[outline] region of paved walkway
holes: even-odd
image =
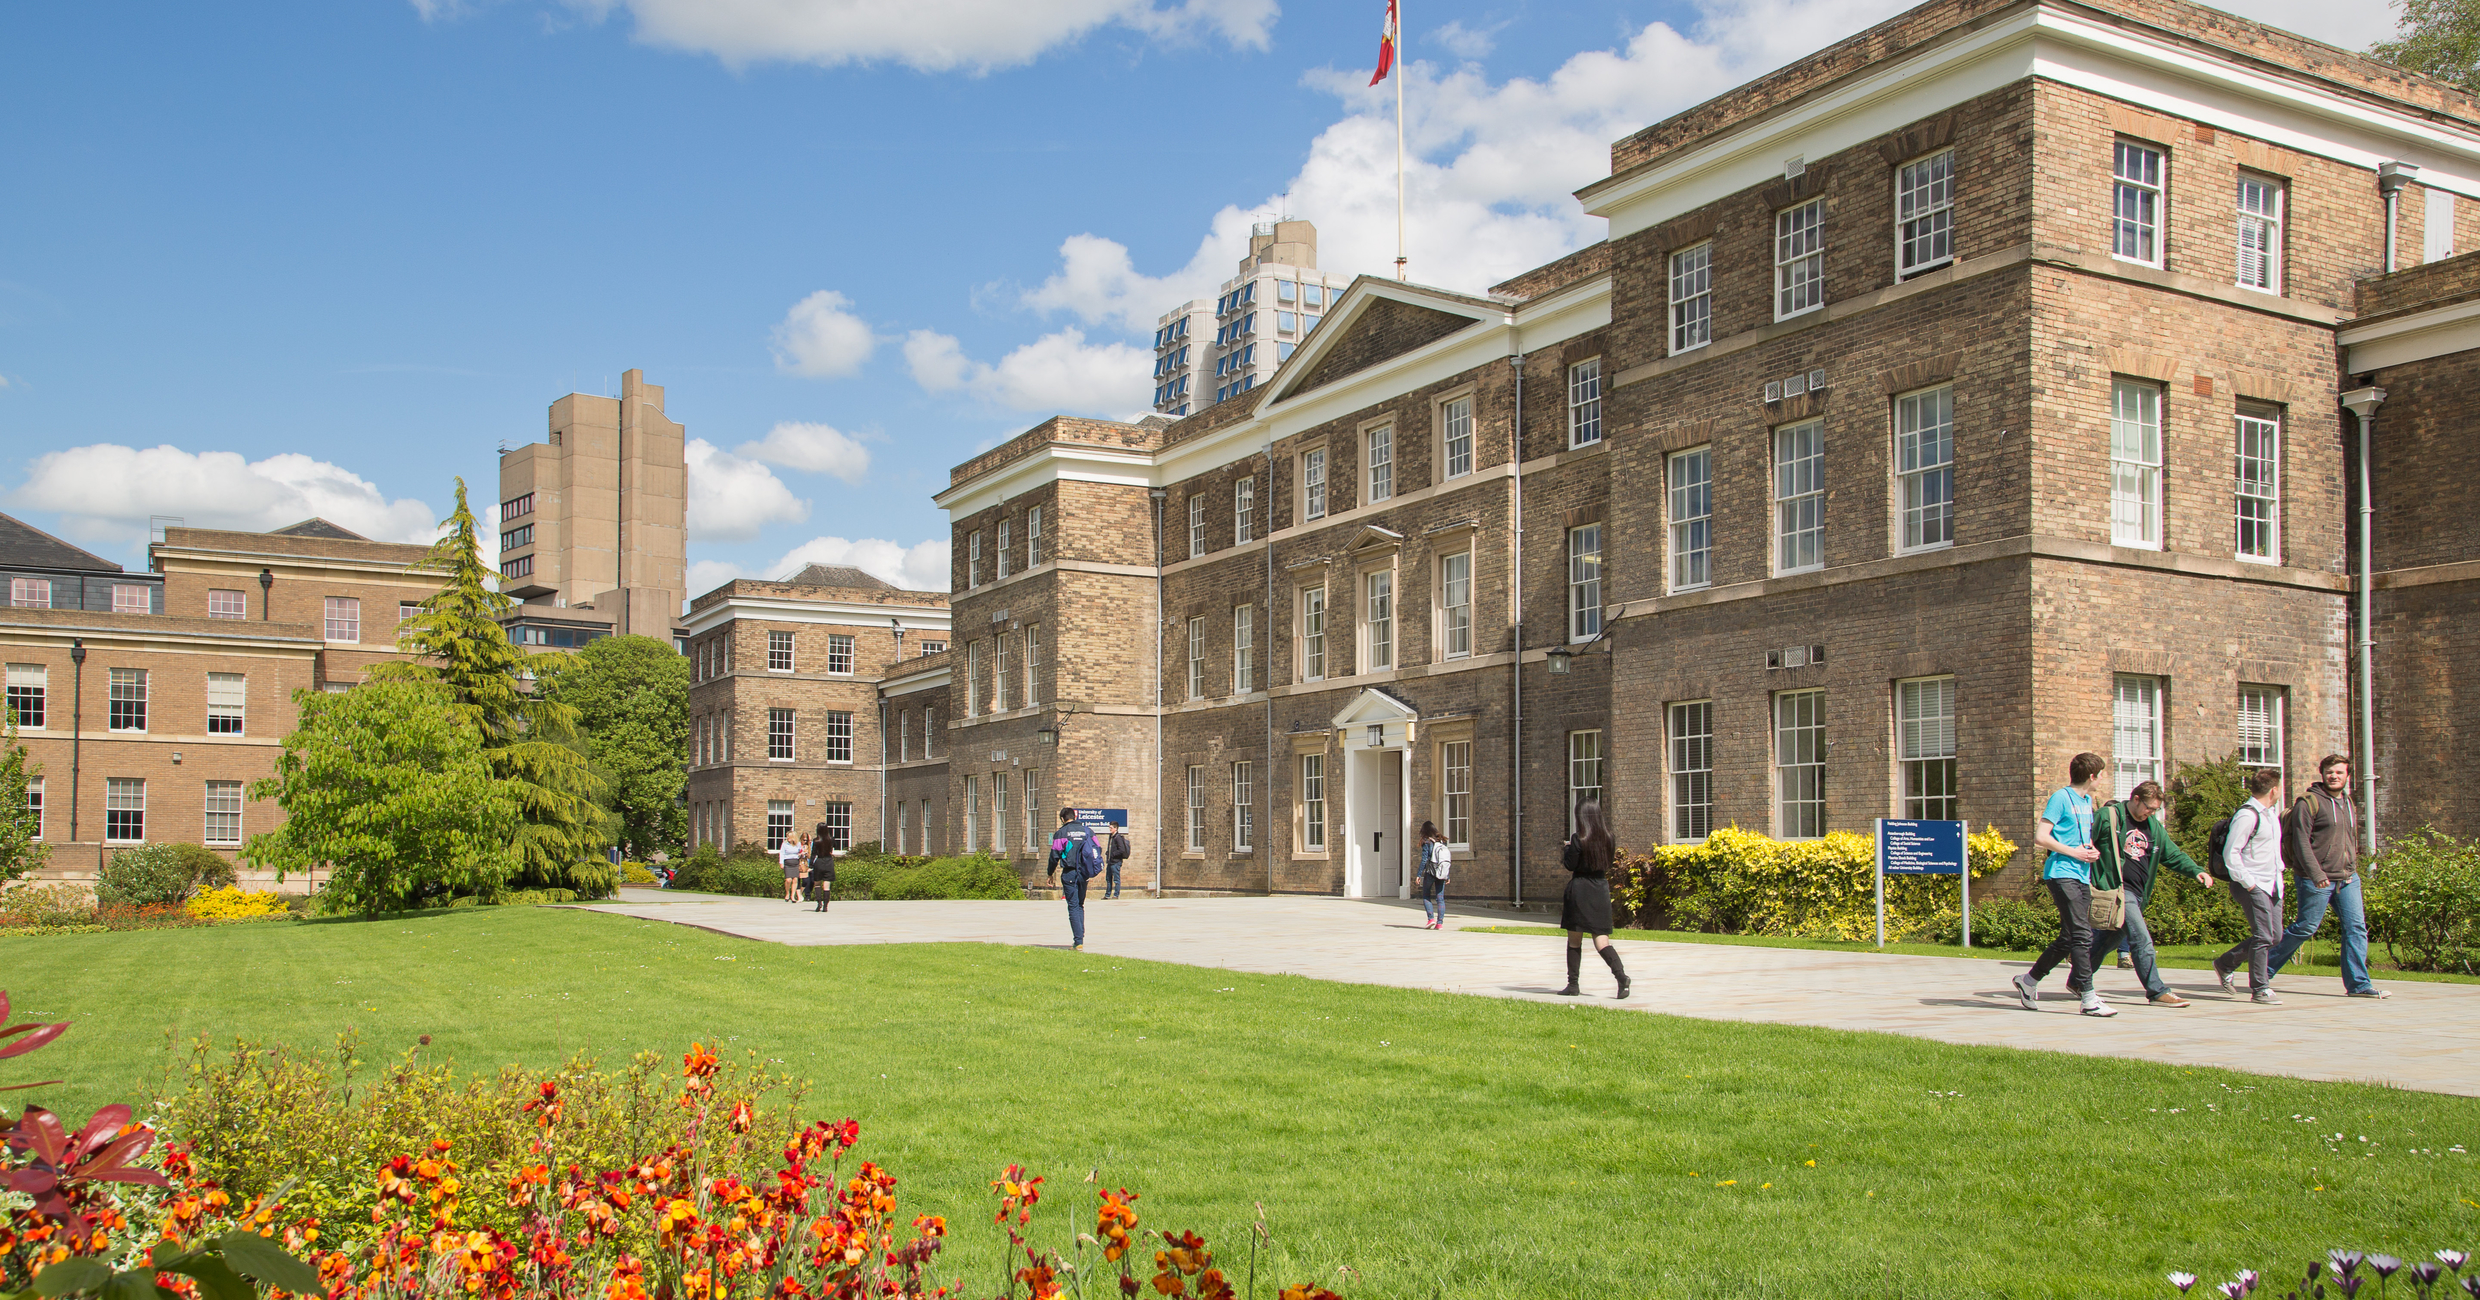
[[[2277,984],[2285,1005],[2266,1008],[2224,997],[2208,972],[2172,970],[2164,976],[2192,1005],[2182,1010],[2149,1006],[2130,971],[2103,970],[2103,997],[2122,1012],[2109,1020],[2080,1017],[2060,971],[2045,984],[2041,1015],[2025,1012],[2007,986],[2025,962],[1639,941],[1620,944],[1636,990],[1628,1002],[1612,1002],[1608,970],[1588,952],[1583,980],[1590,1005],[1610,1009],[1896,1033],[1949,1042],[2065,1051],[2480,1096],[2480,985],[2381,981],[2389,1000],[2347,999],[2334,977],[2284,976]],[[1555,937],[1422,929],[1417,905],[1308,897],[1096,900],[1088,905],[1088,952],[1098,955],[1478,995],[1562,1002],[1563,956]],[[797,945],[976,941],[1065,948],[1065,908],[1058,902],[842,902],[822,916],[805,905],[630,889],[598,910],[687,924],[748,938]],[[1449,926],[1531,922],[1505,913],[1456,909]]]

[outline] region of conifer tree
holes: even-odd
[[[447,583],[399,626],[398,648],[413,660],[379,666],[371,675],[434,681],[447,687],[454,708],[478,727],[494,777],[509,784],[521,811],[515,844],[519,883],[573,888],[592,895],[608,888],[617,875],[601,855],[611,840],[611,816],[604,806],[608,784],[594,772],[578,735],[579,712],[572,706],[536,697],[525,690],[529,656],[510,641],[499,619],[514,603],[493,588],[497,574],[482,558],[476,519],[468,507],[465,482],[457,478],[454,512],[441,523],[448,530],[413,569],[443,574]]]

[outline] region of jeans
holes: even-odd
[[[2269,989],[2271,976],[2269,957],[2275,938],[2281,931],[2279,895],[2232,882],[2230,890],[2250,926],[2251,934],[2215,959],[2214,966],[2217,976],[2226,970],[2235,969],[2243,959],[2248,964],[2251,992],[2263,992]]]
[[[2297,919],[2288,927],[2268,958],[2269,974],[2277,973],[2317,931],[2330,905],[2339,913],[2342,936],[2341,975],[2347,991],[2364,992],[2373,989],[2368,966],[2368,946],[2360,880],[2356,877],[2323,888],[2301,882]]]
[[[1105,899],[1117,898],[1121,891],[1121,876],[1124,859],[1110,859],[1107,864],[1106,886]]]
[[[1079,872],[1072,868],[1063,874],[1062,890],[1066,903],[1074,944],[1081,947],[1085,937],[1085,915],[1084,911],[1089,883]]]
[[[1424,875],[1419,877],[1424,905],[1425,920],[1433,920],[1443,925],[1445,917],[1446,880],[1434,876]]]
[[[2099,968],[2101,955],[2115,949],[2130,953],[2135,970],[2149,998],[2159,999],[2171,991],[2158,972],[2155,950],[2136,891],[2122,890],[2127,922],[2118,929],[2095,933],[2092,943],[2093,965]]]
[[[2063,960],[2069,964],[2069,990],[2079,994],[2089,993],[2093,986],[2093,936],[2090,914],[2091,889],[2087,882],[2070,878],[2053,878],[2045,882],[2060,916],[2060,936],[2050,944],[2032,966],[2028,976],[2036,984]]]

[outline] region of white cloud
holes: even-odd
[[[872,354],[878,340],[866,322],[849,310],[851,303],[842,293],[821,289],[795,304],[773,330],[773,352],[776,367],[779,371],[813,377],[840,377],[856,373]]]
[[[764,464],[721,450],[703,439],[691,438],[685,448],[687,486],[686,525],[691,542],[753,539],[768,523],[805,521],[810,503],[797,497]]]
[[[787,421],[777,423],[763,440],[743,444],[735,450],[740,457],[805,471],[828,474],[856,485],[865,477],[870,464],[870,452],[852,437],[826,424]]]
[[[729,65],[774,61],[827,65],[890,62],[929,72],[963,69],[978,72],[1030,62],[1045,52],[1113,23],[1149,37],[1173,43],[1213,36],[1235,46],[1265,50],[1278,9],[1277,0],[1188,0],[1162,7],[1149,0],[807,0],[570,0],[570,5],[599,19],[618,8],[634,17],[637,40],[715,55]],[[412,0],[425,14],[441,0]]]
[[[114,444],[93,444],[43,454],[29,464],[26,479],[7,498],[14,508],[59,513],[64,530],[83,541],[144,544],[152,515],[178,516],[190,527],[266,531],[316,516],[380,541],[426,543],[437,537],[439,513],[417,498],[388,499],[374,484],[337,465],[291,452],[251,462],[235,452],[190,453],[166,444],[142,450]]]
[[[701,595],[733,579],[751,577],[770,580],[785,578],[808,564],[851,565],[908,591],[947,591],[950,584],[950,544],[944,537],[927,540],[908,546],[891,540],[818,537],[793,548],[772,564],[756,571],[730,561],[698,561],[689,567],[687,579],[691,595]]]
[[[1017,411],[1061,412],[1121,418],[1129,411],[1150,410],[1152,353],[1118,341],[1091,344],[1080,329],[1069,327],[1016,348],[994,365],[969,359],[955,338],[927,330],[914,330],[903,347],[915,381],[932,394],[962,390],[983,401]]]
[[[1456,57],[1466,60],[1478,60],[1486,57],[1495,49],[1495,36],[1498,26],[1477,30],[1467,28],[1458,20],[1452,21],[1430,34],[1431,41],[1445,48]]]

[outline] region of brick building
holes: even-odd
[[[247,784],[271,774],[282,740],[294,728],[297,690],[344,690],[394,651],[396,622],[440,586],[435,576],[407,571],[427,547],[377,543],[316,518],[268,534],[171,527],[150,548],[151,572],[134,573],[6,517],[0,517],[0,569],[12,574],[11,607],[0,611],[0,656],[6,659],[7,701],[39,776],[29,797],[40,810],[42,837],[53,847],[49,876],[89,880],[107,851],[140,843],[188,840],[233,856],[249,835],[273,828],[282,810],[246,798]],[[264,884],[272,874],[244,870],[244,881]]]
[[[1938,0],[1613,144],[1611,176],[1578,192],[1609,238],[1479,295],[1362,277],[1268,383],[1176,423],[1051,420],[951,473],[958,709],[945,723],[960,843],[1024,851],[1026,810],[1057,803],[1130,807],[1141,861],[1170,889],[1402,894],[1406,838],[1431,819],[1455,842],[1457,896],[1547,897],[1573,802],[1600,796],[1627,845],[1682,841],[1732,823],[1798,839],[1892,815],[1960,817],[2029,843],[2036,806],[2082,749],[2111,756],[2117,788],[2229,752],[2294,774],[2350,742],[2351,532],[2342,347],[2370,276],[2479,242],[2480,109],[2464,91],[2177,0]],[[2387,716],[2454,731],[2447,664],[2473,663],[2469,530],[2433,492],[2469,361],[2408,360],[2400,382],[2433,395],[2379,479],[2428,499],[2380,516],[2392,636],[2452,649],[2391,662],[2424,685]],[[2480,289],[2443,281],[2394,291],[2411,331]]]
[[[888,747],[888,700],[900,716],[915,708],[908,695],[938,688],[923,685],[914,663],[939,653],[947,639],[948,611],[943,593],[904,592],[855,568],[811,565],[780,582],[736,580],[692,600],[686,623],[692,673],[687,793],[692,844],[725,848],[757,841],[772,850],[786,834],[824,829],[840,849],[867,840],[893,841],[889,787],[900,761]],[[882,700],[881,687],[893,674],[902,693]],[[907,790],[921,780],[918,768],[906,767]]]

